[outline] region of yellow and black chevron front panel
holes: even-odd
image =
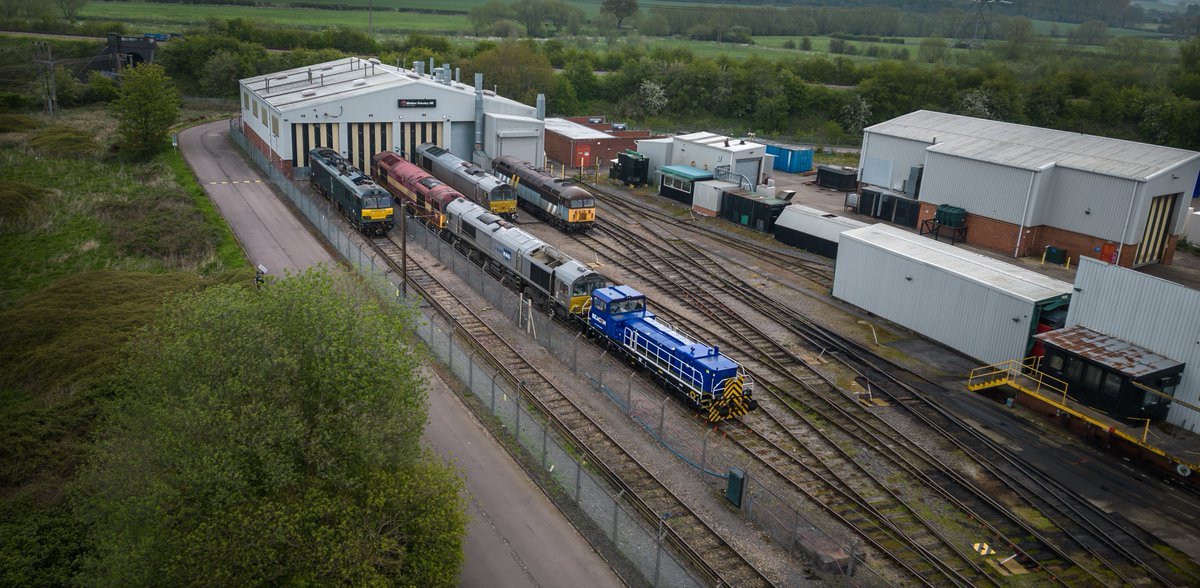
[[[309,166],[308,155],[311,150],[320,147],[326,147],[340,152],[340,132],[339,123],[293,123],[292,127],[293,167],[305,167]]]
[[[742,416],[754,408],[755,404],[751,398],[744,393],[744,375],[738,375],[737,377],[727,379],[724,386],[724,392],[722,398],[710,404],[707,417],[709,422],[714,422]]]
[[[362,216],[363,220],[384,220],[393,215],[393,208],[389,207],[390,208],[366,209],[362,209]]]

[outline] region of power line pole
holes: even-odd
[[[42,81],[45,106],[45,112],[50,116],[54,116],[57,111],[56,84],[55,75],[55,63],[52,56],[52,48],[47,42],[33,42],[34,50],[34,62],[44,64],[46,68]],[[44,59],[37,59],[40,55]]]

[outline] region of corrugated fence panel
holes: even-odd
[[[1079,324],[1097,331],[1129,342],[1186,364],[1183,378],[1176,391],[1175,398],[1193,404],[1200,404],[1200,291],[1195,290],[1138,272],[1088,258],[1081,258],[1076,277],[1077,292],[1073,295],[1067,318],[1067,326]],[[1200,414],[1178,405],[1172,405],[1167,421],[1200,433]]]

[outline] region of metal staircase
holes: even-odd
[[[1030,394],[1045,397],[1058,397],[1065,404],[1067,397],[1068,382],[1040,371],[1040,357],[1029,357],[1022,360],[1010,360],[973,369],[970,374],[967,386],[970,391],[977,391],[1005,385]]]

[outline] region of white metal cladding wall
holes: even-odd
[[[670,140],[644,140],[635,142],[638,152],[644,154],[648,159],[650,176],[653,178],[658,170],[663,166],[672,164],[671,160],[673,144]]]
[[[1023,357],[1028,340],[1033,304],[866,242],[847,233],[841,233],[835,269],[833,296],[901,325],[987,364]]]
[[[458,157],[467,161],[471,161],[474,148],[474,121],[469,122],[450,122],[450,131],[444,134],[448,139],[448,150]]]
[[[1135,271],[1087,258],[1081,258],[1074,285],[1079,291],[1073,295],[1066,322],[1067,326],[1080,325],[1129,342],[1186,364],[1182,380],[1176,391],[1176,399],[1193,404],[1200,404],[1200,291],[1195,290]],[[1167,421],[1195,432],[1200,432],[1200,414],[1178,405],[1172,405]]]
[[[862,155],[860,161],[862,182],[889,188],[908,178],[912,166],[924,164],[926,159],[926,149],[930,143],[875,133],[866,133]],[[890,162],[890,168],[877,170],[871,164],[880,161]]]
[[[1125,237],[1125,243],[1136,243],[1142,229],[1137,226],[1144,225],[1146,203],[1140,182],[1062,167],[1055,167],[1052,173],[1053,179],[1049,182],[1042,182],[1040,193],[1036,195],[1037,203],[1031,225],[1046,225],[1116,242],[1121,241],[1132,198],[1135,203],[1130,227]]]
[[[1020,224],[1030,187],[1033,171],[930,152],[927,157],[919,200],[934,204],[949,204],[963,208],[969,213],[983,216],[1015,224]]]

